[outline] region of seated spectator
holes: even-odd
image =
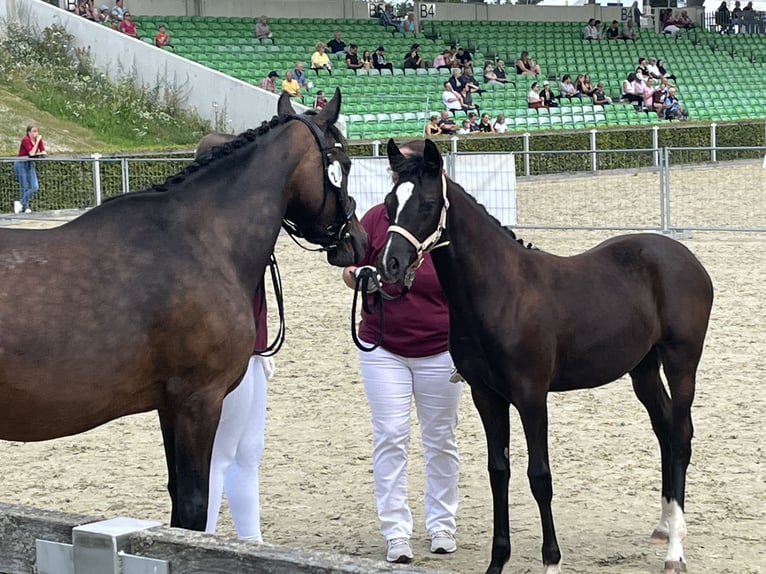
[[[553,92],[550,86],[550,82],[546,79],[543,83],[543,87],[540,96],[544,107],[556,107],[559,105],[557,96]]]
[[[338,31],[334,33],[334,38],[327,42],[327,47],[330,51],[331,54],[335,54],[347,51],[346,50],[346,44],[342,41],[341,36],[341,32]]]
[[[681,31],[681,28],[674,24],[668,24],[662,26],[662,33],[670,35],[675,40],[679,39]]]
[[[255,38],[262,44],[265,40],[270,40],[274,44],[274,39],[269,27],[266,16],[262,15],[258,21],[255,26]]]
[[[116,20],[120,22],[124,19],[124,14],[125,12],[123,0],[115,0],[115,6],[112,8],[111,13],[112,20]]]
[[[571,75],[566,73],[562,78],[560,85],[560,97],[565,98],[569,98],[580,97],[581,93],[577,90],[572,82]]]
[[[458,132],[459,135],[467,135],[471,133],[470,127],[470,123],[467,119],[462,122],[461,128]]]
[[[451,87],[454,92],[459,93],[463,90],[463,83],[464,85],[462,74],[460,68],[452,68],[452,75],[448,81]]]
[[[667,80],[662,79],[659,86],[656,86],[652,95],[652,103],[651,107],[656,111],[659,118],[664,119],[664,102],[668,92]]]
[[[414,37],[418,31],[417,24],[415,20],[413,12],[408,12],[406,18],[401,22],[400,27],[400,32],[404,34],[411,33]]]
[[[411,46],[404,58],[403,63],[403,69],[416,69],[424,67],[424,63],[419,54],[419,49],[420,45],[416,43]]]
[[[646,58],[640,57],[638,61],[637,67],[635,71],[636,75],[641,75],[644,79],[650,76],[647,67],[647,63]]]
[[[400,21],[393,13],[393,6],[390,4],[385,4],[384,9],[380,12],[379,23],[385,27],[392,26],[398,29]]]
[[[164,25],[160,25],[157,33],[155,37],[155,46],[161,48],[167,48],[174,49],[174,46],[170,42],[170,33],[166,29]]]
[[[584,75],[578,75],[576,80],[574,84],[576,90],[580,92],[581,96],[591,97],[596,88],[591,85],[591,81],[589,73]]]
[[[363,63],[359,61],[358,55],[358,46],[355,44],[350,44],[345,58],[346,66],[349,69],[355,70],[363,68]],[[368,56],[369,56],[369,52],[365,52]]]
[[[507,129],[507,125],[505,121],[505,117],[503,114],[499,114],[493,124],[493,128],[496,133],[506,133]]]
[[[654,79],[650,77],[646,81],[643,93],[644,99],[643,105],[644,107],[644,111],[653,111],[660,115],[663,107],[662,103],[655,103],[654,99],[654,95],[658,88],[654,86]]]
[[[506,71],[504,67],[504,61],[501,59],[497,59],[494,71],[497,81],[504,84],[509,83],[515,86],[515,82],[507,78]]]
[[[663,104],[664,114],[664,118],[670,121],[674,119],[681,120],[688,120],[688,113],[676,97],[676,89],[672,85],[668,90],[667,95]]]
[[[332,74],[332,68],[329,57],[326,52],[326,46],[323,42],[316,43],[315,51],[311,57],[311,68],[318,74],[320,70],[325,70]]]
[[[472,100],[473,94],[472,90],[472,86],[468,84],[463,84],[463,87],[460,93],[464,109],[466,108],[478,110],[478,106],[474,105]]]
[[[276,80],[279,76],[275,69],[269,72],[267,77],[262,79],[259,83],[258,87],[262,89],[276,94],[277,92],[275,84]]]
[[[314,109],[319,110],[323,109],[326,106],[327,102],[324,91],[320,90],[316,92],[314,104]]]
[[[292,73],[293,78],[299,85],[301,89],[305,89],[307,90],[313,88],[313,83],[309,82],[304,71],[304,64],[301,62],[296,62],[295,67]]]
[[[598,41],[602,39],[600,30],[596,22],[598,21],[594,18],[590,18],[586,26],[583,31],[583,39],[589,41]]]
[[[111,18],[111,14],[109,9],[107,5],[103,5],[99,8],[99,12],[98,21],[105,25],[110,25]]]
[[[455,58],[460,67],[464,67],[470,65],[472,61],[472,57],[470,51],[467,50],[461,47],[457,51]]]
[[[477,114],[473,112],[468,112],[469,131],[472,133],[477,133],[481,131],[477,121]]]
[[[434,59],[433,64],[433,68],[438,69],[450,69],[451,66],[448,62],[448,58],[450,58],[450,50],[444,50],[438,55]]]
[[[471,66],[466,66],[463,71],[461,79],[464,89],[467,85],[471,93],[476,93],[481,94],[485,92],[485,90],[481,89],[478,81],[474,78]]]
[[[622,83],[622,98],[636,105],[641,105],[643,102],[643,94],[636,91],[636,85],[637,79],[636,74],[631,72]]]
[[[123,19],[120,24],[119,28],[122,33],[137,39],[139,39],[135,24],[129,11],[126,10],[123,15]]]
[[[453,113],[456,111],[464,111],[474,109],[472,105],[470,106],[464,105],[462,97],[451,88],[449,82],[445,82],[442,94],[442,102],[446,109]]]
[[[520,57],[516,62],[516,71],[517,75],[532,76],[539,76],[541,72],[540,66],[536,64],[534,60],[529,55],[527,51],[523,51],[520,56]]]
[[[545,107],[539,93],[539,86],[538,82],[533,82],[528,93],[527,97],[528,103],[528,107],[533,109],[537,109]]]
[[[655,58],[649,58],[648,62],[646,65],[646,70],[648,77],[655,79],[661,79],[662,75],[657,67]]]
[[[491,63],[487,63],[484,69],[483,74],[484,83],[494,85],[502,85],[502,83],[498,80],[496,75],[494,71],[494,67]]]
[[[483,113],[479,122],[479,126],[480,132],[485,133],[495,133],[492,123],[490,119],[489,114]]]
[[[371,54],[369,50],[364,50],[361,61],[361,68],[367,70],[373,69],[373,65],[372,58]]]
[[[439,128],[441,129],[441,133],[445,135],[453,135],[458,132],[458,125],[454,122],[450,116],[449,111],[443,110],[441,113],[441,117],[438,123]]]
[[[298,98],[302,99],[303,96],[301,90],[300,86],[297,81],[293,78],[292,71],[288,70],[285,75],[285,78],[282,82],[282,91],[287,92],[290,96],[294,98]]]
[[[606,32],[606,36],[607,40],[616,40],[620,38],[620,32],[617,20],[612,20],[610,25]]]
[[[665,78],[676,81],[676,76],[668,72],[665,67],[664,63],[662,59],[657,59],[657,69],[659,72],[661,78]]]
[[[592,94],[592,100],[595,105],[607,105],[612,103],[612,99],[605,94],[604,87],[603,83],[599,82],[596,87]]]
[[[373,68],[379,70],[383,69],[387,69],[393,72],[393,64],[385,62],[385,49],[383,46],[379,46],[373,54],[372,59]]]
[[[429,117],[429,122],[425,125],[424,132],[425,136],[427,137],[435,135],[439,135],[442,133],[440,128],[438,125],[439,116],[433,115]]]
[[[625,40],[631,40],[635,42],[638,38],[638,33],[634,26],[633,19],[628,19],[625,24],[621,32],[621,38]]]

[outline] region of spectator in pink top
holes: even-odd
[[[371,413],[373,432],[373,476],[381,531],[387,542],[386,558],[389,562],[408,563],[414,558],[410,542],[413,530],[413,520],[408,501],[408,452],[411,404],[414,398],[420,426],[425,458],[425,525],[431,541],[430,548],[432,553],[445,554],[456,551],[455,533],[458,496],[459,461],[456,439],[457,418],[463,383],[450,383],[452,360],[448,351],[448,307],[430,256],[426,255],[422,265],[416,272],[410,291],[402,299],[383,302],[384,323],[381,346],[371,352],[359,352],[361,373]],[[385,206],[380,204],[367,211],[361,222],[369,237],[369,247],[361,265],[374,265],[386,242],[389,220]],[[368,344],[376,343],[381,329],[377,314],[363,314],[358,337]],[[347,286],[354,288],[357,266],[344,268],[343,279]],[[416,141],[403,145],[404,154],[422,153],[424,141]],[[386,293],[394,295],[399,291],[393,286],[385,286]]]

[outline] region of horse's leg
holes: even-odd
[[[511,547],[509,529],[508,491],[510,476],[509,444],[510,436],[509,403],[489,389],[480,384],[471,387],[472,398],[479,414],[485,431],[488,453],[488,469],[493,502],[493,538],[490,564],[486,572],[488,574],[499,574],[511,555]]]
[[[177,475],[175,461],[175,445],[174,434],[172,424],[172,419],[166,411],[161,409],[159,413],[160,424],[163,438],[163,443],[168,471],[168,480],[167,487],[171,500],[171,519],[170,523],[171,527],[179,527],[177,491]]]
[[[686,473],[691,458],[692,448],[693,427],[691,415],[691,407],[694,399],[696,370],[702,351],[702,341],[698,344],[688,341],[680,341],[661,348],[662,361],[671,396],[671,471],[673,491],[668,501],[670,506],[668,550],[666,555],[664,574],[678,574],[686,571],[687,565],[683,548],[683,540],[686,535],[686,525],[684,515]]]
[[[560,570],[561,555],[556,536],[551,506],[552,498],[552,481],[549,462],[548,441],[547,392],[533,392],[528,393],[519,401],[515,401],[515,405],[519,413],[527,442],[528,454],[528,478],[533,496],[537,503],[540,513],[543,536],[542,553],[542,560],[545,567],[545,574],[558,574]]]
[[[660,446],[662,483],[661,496],[661,517],[651,536],[651,542],[657,544],[667,543],[669,538],[669,522],[672,510],[670,501],[674,494],[672,469],[671,428],[671,401],[662,383],[659,373],[659,357],[654,347],[641,362],[630,373],[635,394],[646,409],[649,415],[653,429]]]

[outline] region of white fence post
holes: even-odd
[[[524,162],[524,176],[530,176],[530,158],[529,154],[530,148],[529,144],[530,142],[530,133],[526,131],[523,135],[523,140]]]
[[[591,161],[591,172],[598,172],[597,144],[596,137],[597,133],[597,129],[590,129],[590,139]]]
[[[654,151],[653,154],[653,162],[655,167],[660,165],[659,137],[659,127],[655,125],[652,129],[652,147]]]
[[[90,155],[93,161],[92,166],[93,174],[94,196],[95,206],[100,205],[102,201],[102,195],[100,171],[100,159],[102,155],[98,153]]]
[[[374,140],[372,143],[372,153],[373,157],[379,157],[380,155],[380,146],[381,142],[378,140]]]
[[[717,125],[714,121],[710,126],[710,135],[711,157],[711,162],[716,162],[717,160],[716,148],[717,144],[717,134],[716,129]]]

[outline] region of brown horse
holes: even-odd
[[[664,572],[679,573],[687,569],[682,542],[686,529],[683,512],[686,474],[691,455],[692,424],[691,413],[697,367],[700,359],[713,300],[713,286],[705,269],[685,246],[665,236],[649,234],[628,235],[612,238],[584,253],[564,258],[526,247],[458,185],[442,175],[442,157],[434,144],[426,139],[423,155],[406,160],[392,140],[387,145],[391,166],[399,175],[398,183],[385,199],[391,224],[386,245],[376,266],[385,282],[402,282],[410,266],[417,265],[422,253],[430,251],[450,308],[450,349],[457,368],[471,386],[472,396],[486,432],[494,517],[492,554],[487,573],[500,573],[511,552],[508,518],[510,404],[518,410],[527,440],[529,484],[540,511],[543,535],[542,558],[548,574],[558,573],[561,559],[551,510],[552,484],[547,445],[547,392],[599,387],[629,373],[637,396],[647,410],[661,449],[662,483],[662,515],[652,538],[669,542]],[[659,376],[662,364],[670,391],[669,397]]]
[[[335,124],[340,111],[339,91],[320,114],[296,116],[286,97],[279,100],[279,116],[209,152],[160,186],[115,198],[60,227],[48,230],[0,230],[0,440],[37,441],[77,434],[122,416],[158,409],[169,471],[169,490],[173,504],[171,525],[198,530],[205,529],[210,458],[223,397],[239,383],[254,345],[252,303],[285,217],[307,239],[326,248],[329,263],[342,267],[360,259],[366,248],[366,235],[355,216],[346,186],[350,162]]]

